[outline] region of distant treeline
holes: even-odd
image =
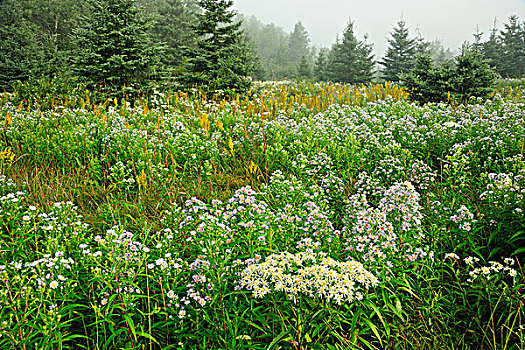
[[[337,38],[330,48],[316,48],[310,45],[309,35],[302,23],[298,22],[291,33],[287,33],[284,29],[273,24],[264,24],[254,16],[245,18],[241,15],[247,35],[259,57],[258,68],[254,73],[255,77],[262,80],[275,80],[308,77],[316,80],[358,83],[370,80],[373,75],[381,79],[392,81],[398,81],[402,73],[408,73],[414,66],[417,56],[428,55],[436,65],[442,64],[454,58],[454,52],[448,48],[445,48],[440,39],[426,40],[418,31],[417,35],[412,36],[405,20],[398,21],[389,34],[388,46],[384,57],[375,59],[372,54],[372,44],[367,42],[366,35],[361,41],[355,36],[354,25],[351,21],[344,30],[342,36]],[[525,76],[525,23],[521,22],[517,16],[511,16],[500,31],[494,26],[487,40],[483,42],[483,33],[478,31],[474,36],[473,42],[470,47],[480,52],[482,55],[501,77],[517,78]]]
[[[274,24],[264,24],[254,16],[247,18],[232,11],[233,0],[0,0],[0,90],[12,90],[16,81],[27,81],[30,77],[57,76],[75,79],[96,88],[112,91],[126,87],[132,90],[151,88],[151,83],[164,84],[175,89],[185,89],[195,86],[205,86],[208,90],[227,89],[244,90],[249,84],[248,76],[261,80],[305,79],[351,83],[362,83],[375,79],[396,81],[413,67],[418,55],[428,55],[438,64],[448,61],[454,54],[437,40],[427,41],[420,35],[411,35],[406,22],[400,19],[389,34],[388,45],[384,58],[376,58],[372,53],[372,44],[356,37],[353,21],[349,23],[330,48],[316,48],[312,46],[306,28],[299,21],[290,34]],[[471,47],[480,52],[500,76],[515,78],[525,76],[525,24],[516,16],[511,16],[501,30],[494,27],[484,42],[482,32],[475,33]]]

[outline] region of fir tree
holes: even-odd
[[[85,18],[86,25],[75,33],[77,47],[73,61],[75,73],[92,87],[99,88],[110,93],[116,93],[126,88],[125,93],[133,93],[140,89],[146,88],[149,81],[153,78],[158,61],[158,54],[159,48],[151,44],[148,38],[147,32],[151,23],[141,15],[134,0],[90,0],[91,10],[90,16]]]
[[[463,45],[461,54],[455,57],[454,64],[455,71],[452,77],[452,84],[454,87],[454,97],[462,101],[467,99],[472,96],[479,97],[487,97],[493,91],[497,75],[483,58],[480,52],[475,49],[471,49],[467,45]]]
[[[416,56],[423,56],[427,54],[429,54],[430,44],[431,46],[430,42],[426,41],[422,35],[420,29],[416,27],[416,31],[417,35],[415,39],[415,44]]]
[[[496,75],[492,68],[483,59],[481,55],[477,50],[464,46],[461,53],[451,62],[446,62],[439,65],[436,65],[428,54],[419,56],[415,63],[414,68],[411,72],[402,76],[403,84],[409,89],[411,99],[419,101],[422,103],[433,102],[449,102],[450,97],[454,100],[463,102],[471,97],[487,97],[493,90],[495,83]]]
[[[162,54],[162,63],[171,69],[175,69],[182,65],[184,56],[184,48],[194,47],[196,42],[196,35],[193,26],[197,19],[198,7],[194,0],[147,0],[143,2],[144,13],[152,16],[155,22],[151,29],[152,38],[155,42],[164,44],[165,48]]]
[[[454,54],[449,48],[445,48],[442,43],[439,39],[435,39],[426,43],[428,44],[427,51],[430,56],[434,61],[436,65],[444,63],[454,58]]]
[[[288,48],[287,52],[290,70],[289,76],[296,77],[300,70],[300,65],[305,63],[308,64],[310,63],[305,59],[309,56],[310,51],[309,44],[310,40],[308,36],[308,33],[302,24],[303,23],[299,22],[295,24],[293,32],[289,36]],[[302,62],[304,58],[305,62]]]
[[[309,79],[311,76],[311,70],[310,65],[306,56],[303,56],[301,59],[298,69],[298,78],[301,79]]]
[[[374,64],[372,50],[372,46],[366,42],[366,36],[364,41],[359,41],[354,34],[354,27],[353,22],[349,22],[345,30],[341,41],[337,40],[329,53],[327,75],[329,80],[336,82],[349,83],[353,84],[369,82],[372,77]]]
[[[489,38],[487,41],[481,44],[481,51],[485,59],[487,59],[488,64],[492,67],[495,68],[496,72],[503,76],[504,76],[503,66],[502,68],[501,65],[503,50],[502,45],[499,38],[497,28],[495,23],[494,26],[490,33]]]
[[[27,80],[31,75],[39,75],[45,73],[42,69],[45,61],[45,57],[43,47],[39,40],[37,27],[26,18],[26,11],[22,2],[15,0],[3,0],[0,4],[0,91],[11,91],[15,82]]]
[[[504,58],[499,65],[499,69],[503,76],[507,76],[513,78],[517,78],[525,76],[525,26],[521,24],[517,16],[510,16],[508,22],[504,25],[504,29],[500,33],[500,39],[502,51],[500,56]]]
[[[199,23],[194,27],[198,38],[196,48],[188,51],[188,59],[187,72],[180,80],[188,87],[196,85],[212,93],[217,90],[222,90],[227,92],[247,90],[251,83],[246,77],[253,71],[254,61],[247,44],[244,32],[241,28],[242,22],[234,22],[235,13],[229,9],[233,4],[233,0],[199,0],[198,3],[204,12],[198,15]]]
[[[405,21],[400,20],[391,33],[391,39],[388,40],[389,46],[381,63],[384,67],[382,74],[385,79],[391,81],[398,81],[400,74],[409,72],[413,66],[416,53],[416,39],[410,38],[408,29]]]
[[[319,80],[320,81],[325,81],[328,79],[327,76],[327,69],[329,50],[325,48],[321,48],[319,52],[316,61],[315,60],[314,75],[315,79]]]

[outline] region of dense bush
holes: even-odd
[[[412,71],[408,74],[402,75],[402,84],[409,89],[411,99],[424,103],[429,102],[452,102],[450,101],[464,102],[472,97],[488,97],[493,90],[496,83],[496,74],[482,58],[481,54],[474,50],[464,47],[462,53],[455,57],[454,61],[436,65],[428,55],[419,56]]]

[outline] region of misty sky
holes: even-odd
[[[284,28],[288,32],[292,30],[295,23],[300,20],[308,31],[312,45],[329,47],[337,35],[341,33],[349,19],[354,20],[358,37],[361,40],[366,32],[369,36],[369,42],[373,42],[376,55],[382,56],[387,44],[388,33],[399,19],[403,16],[414,36],[416,27],[427,40],[438,38],[442,40],[445,47],[457,50],[465,40],[472,41],[477,25],[484,34],[492,28],[495,17],[499,26],[506,22],[509,15],[514,14],[518,15],[521,21],[525,20],[525,0],[333,0],[234,0],[234,8],[247,16],[254,15],[265,23],[273,23]]]

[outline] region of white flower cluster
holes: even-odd
[[[273,292],[282,292],[295,301],[300,294],[332,301],[340,305],[344,302],[351,302],[355,299],[360,300],[364,297],[361,289],[366,289],[377,286],[379,281],[374,275],[365,269],[361,263],[352,260],[343,262],[336,261],[322,252],[315,253],[311,250],[294,254],[284,252],[268,256],[263,262],[249,266],[241,272],[241,286],[253,292],[254,297],[261,298]]]
[[[504,262],[507,266],[504,265],[499,262],[493,261],[489,261],[490,266],[482,266],[471,271],[470,270],[469,274],[472,278],[467,281],[472,282],[477,279],[480,275],[484,275],[488,279],[490,279],[504,273],[513,278],[517,276],[517,270],[509,266],[514,264],[514,260],[510,258],[506,258]]]
[[[470,212],[470,211],[467,207],[463,205],[457,211],[457,215],[450,216],[450,220],[457,224],[459,224],[459,228],[462,230],[466,231],[470,231],[472,227],[472,223],[476,222],[475,221],[474,218],[474,214]]]

